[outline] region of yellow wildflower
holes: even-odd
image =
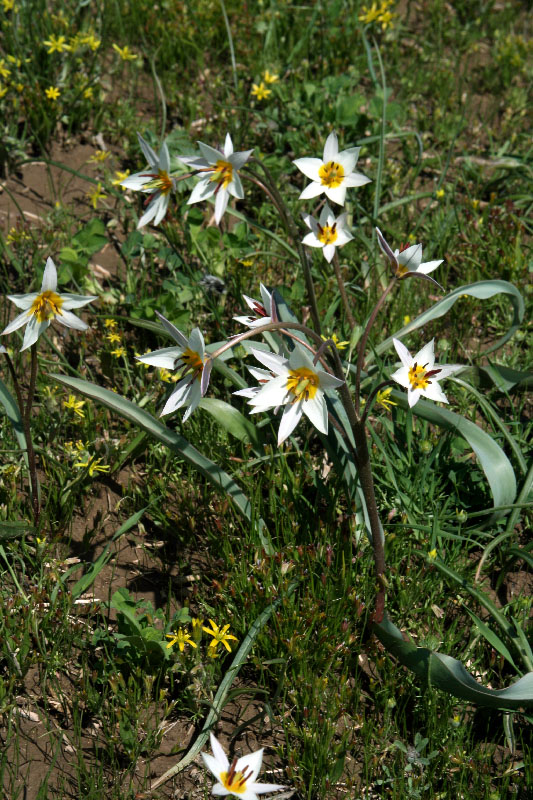
[[[341,351],[345,349],[349,345],[349,341],[340,341],[335,333],[328,337],[323,335],[321,337],[325,342],[329,339],[333,342],[337,350]]]
[[[129,61],[137,59],[138,55],[130,51],[128,45],[126,45],[122,48],[116,44],[112,44],[113,48],[120,56],[121,60],[125,61]]]
[[[113,343],[117,343],[121,342],[121,336],[120,334],[116,332],[112,332],[106,336],[106,338],[109,342]]]
[[[166,634],[167,639],[168,638],[172,640],[166,645],[167,649],[171,648],[177,642],[180,652],[183,652],[186,644],[188,644],[197,649],[197,644],[192,640],[190,634],[186,632],[183,628],[179,628],[176,633]]]
[[[60,90],[57,88],[52,86],[45,90],[45,94],[48,99],[53,101],[55,102],[58,98],[60,95]]]
[[[99,181],[97,185],[92,192],[88,192],[86,195],[91,202],[92,206],[96,211],[98,204],[99,199],[105,199],[106,195],[102,191],[102,185]]]
[[[386,409],[389,407],[395,406],[398,404],[390,399],[390,395],[392,391],[392,387],[389,387],[382,390],[383,391],[378,391],[376,400],[380,405]]]
[[[428,558],[431,560],[435,560],[437,556],[437,552],[436,548],[435,548],[428,552]]]
[[[4,11],[6,13],[14,8],[14,0],[2,0]]]
[[[112,318],[106,318],[104,321],[104,326],[109,329],[113,329],[116,328],[117,324],[116,320]]]
[[[403,325],[406,326],[411,320],[411,319],[410,315],[404,315],[403,320]]]
[[[112,185],[116,187],[121,187],[122,191],[126,191],[126,187],[122,186],[122,181],[126,179],[130,174],[130,169],[125,171],[115,171],[116,178],[112,181]]]
[[[8,92],[8,88],[0,85],[0,99],[4,97],[7,93]]]
[[[80,32],[75,36],[76,44],[89,46],[91,50],[96,51],[100,46],[101,40],[96,39],[93,32],[87,33]]]
[[[392,4],[392,0],[385,0],[379,5],[375,2],[373,2],[371,7],[363,6],[362,13],[359,17],[360,21],[368,25],[376,22],[381,25],[382,30],[386,30],[386,28],[392,25],[393,16],[389,9]]]
[[[93,96],[93,89],[92,87],[88,87],[84,89],[83,94],[84,99],[91,99]]]
[[[245,260],[240,260],[240,264],[245,267],[247,268],[252,267],[254,263],[253,259],[243,259]]]
[[[111,355],[112,355],[116,358],[124,357],[127,355],[126,351],[124,347],[121,346],[115,349],[116,350],[111,351]]]
[[[270,84],[277,82],[279,79],[279,75],[277,74],[270,73],[269,70],[265,70],[263,74],[263,79],[265,83]]]
[[[86,401],[76,400],[75,395],[70,394],[67,400],[63,401],[63,406],[67,409],[71,410],[74,414],[82,418],[84,417],[83,407]]]
[[[89,162],[94,163],[103,163],[106,159],[110,157],[111,153],[109,151],[99,150],[89,157]]]
[[[56,36],[52,34],[49,40],[46,40],[42,43],[48,48],[47,53],[50,54],[54,52],[62,53],[62,52],[70,50],[70,46],[67,44],[65,36]]]
[[[266,87],[264,83],[261,81],[258,86],[255,82],[252,86],[251,94],[255,96],[259,100],[267,99],[273,90]]]
[[[5,65],[5,59],[1,58],[3,59],[0,59],[0,76],[5,79],[9,77],[11,73],[11,69],[10,71]]]
[[[181,378],[180,372],[174,374],[165,368],[159,368],[159,376],[161,380],[168,383],[175,382]]]
[[[89,457],[87,460],[74,463],[74,468],[88,468],[89,476],[93,477],[95,473],[101,472],[102,473],[109,472],[111,466],[99,464],[103,460],[100,458],[96,459],[93,457]]]
[[[445,190],[441,188],[436,191],[436,196],[438,199],[442,199],[445,195]]]
[[[209,619],[209,621],[211,628],[203,626],[202,630],[213,637],[209,645],[210,655],[214,656],[216,652],[218,645],[221,644],[225,647],[228,652],[231,652],[231,648],[228,642],[230,639],[237,641],[236,637],[228,633],[230,625],[228,624],[221,629],[219,627],[213,620]]]

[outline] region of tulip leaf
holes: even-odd
[[[90,382],[53,373],[50,377],[87,397],[103,404],[123,417],[129,420],[163,443],[180,456],[191,466],[205,476],[207,480],[226,493],[246,519],[252,522],[252,508],[249,500],[232,477],[199,451],[182,436],[164,425],[134,403],[111,391]],[[265,523],[259,520],[260,528]]]
[[[513,308],[513,321],[508,331],[487,349],[483,353],[487,354],[496,350],[508,341],[522,323],[525,311],[524,301],[518,289],[509,282],[501,280],[486,280],[459,287],[450,293],[394,334],[375,347],[375,353],[381,354],[391,347],[393,338],[400,339],[409,333],[444,315],[462,296],[467,295],[484,300],[499,294],[503,294],[508,296]],[[366,363],[370,363],[373,354],[369,353]]]
[[[0,378],[0,402],[4,407],[8,418],[13,428],[20,447],[24,454],[25,460],[27,465],[27,449],[26,438],[24,432],[21,413],[14,398],[3,381]]]
[[[428,686],[437,688],[447,693],[471,703],[490,708],[512,710],[523,708],[533,708],[533,672],[529,672],[507,688],[498,690],[490,689],[477,682],[459,661],[449,656],[436,652],[424,647],[418,647],[410,641],[405,641],[401,632],[386,616],[382,623],[374,623],[375,634],[390,653],[419,677],[426,681]]]
[[[237,409],[224,401],[214,398],[203,397],[200,403],[200,407],[212,415],[217,422],[231,434],[242,442],[252,444],[255,453],[259,456],[264,455],[264,448],[261,436],[257,427]]]
[[[501,448],[493,438],[474,423],[447,409],[425,400],[421,399],[412,407],[412,413],[446,430],[452,431],[461,436],[466,440],[476,455],[488,481],[492,494],[494,507],[513,505],[517,490],[515,474],[511,463]],[[407,395],[401,391],[393,390],[391,396],[401,408],[408,409]],[[494,517],[504,515],[506,510],[494,511]]]

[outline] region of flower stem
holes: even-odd
[[[341,272],[338,254],[335,248],[333,259],[333,264],[339,290],[346,315],[351,329],[355,328],[355,320],[351,311],[349,300]]]
[[[386,288],[377,302],[370,316],[364,331],[361,337],[358,347],[358,355],[356,369],[355,392],[355,404],[358,414],[360,407],[360,395],[361,373],[364,363],[366,344],[372,327],[377,315],[384,303],[386,298],[394,286],[397,280],[395,275]]]
[[[253,158],[253,163],[258,164],[264,173],[270,194],[275,198],[275,205],[281,215],[285,225],[287,232],[291,238],[297,250],[303,271],[307,294],[309,302],[314,326],[318,334],[322,333],[314,285],[311,272],[310,263],[308,256],[302,244],[298,230],[293,217],[285,204],[270,172],[264,163],[259,159]]]

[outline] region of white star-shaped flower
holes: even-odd
[[[319,431],[326,434],[328,430],[328,411],[324,391],[340,387],[343,381],[315,366],[310,358],[302,348],[297,345],[288,358],[265,351],[252,349],[253,356],[273,374],[248,401],[253,408],[252,413],[256,413],[280,406],[285,406],[278,433],[278,444],[282,443],[293,431],[304,413]]]
[[[167,213],[170,193],[174,185],[174,181],[170,175],[170,158],[167,145],[163,142],[158,156],[155,152],[139,133],[137,133],[140,146],[149,166],[143,171],[130,176],[121,181],[121,185],[127,188],[141,191],[152,196],[147,199],[148,205],[146,211],[140,218],[137,227],[141,228],[153,220],[153,225],[158,225]]]
[[[344,205],[347,187],[358,187],[368,183],[370,179],[360,173],[354,171],[361,147],[355,147],[339,152],[337,135],[333,131],[328,137],[324,146],[323,159],[307,157],[296,159],[293,163],[313,182],[307,186],[300,195],[300,199],[309,199],[317,196],[324,192],[331,201],[340,205]]]
[[[403,366],[391,375],[392,379],[408,390],[408,402],[410,407],[414,406],[419,399],[423,397],[440,402],[448,403],[447,398],[440,387],[438,382],[462,368],[462,365],[443,365],[439,366],[435,364],[434,347],[434,340],[424,346],[413,358],[400,340],[393,339],[394,345]]]
[[[342,246],[354,238],[348,230],[346,226],[346,213],[342,213],[337,219],[326,202],[318,221],[312,215],[304,215],[304,223],[311,229],[311,233],[307,234],[302,241],[309,246],[323,249],[323,254],[327,261],[331,262],[335,252],[335,248]]]
[[[96,299],[96,296],[83,296],[72,294],[58,294],[57,289],[57,273],[55,265],[52,259],[48,258],[46,263],[40,292],[36,292],[22,295],[7,295],[9,299],[19,308],[24,309],[3,331],[2,335],[10,333],[27,324],[23,342],[22,351],[33,345],[54,319],[69,328],[84,331],[88,328],[87,324],[71,313],[71,309],[79,308]]]
[[[414,244],[401,249],[392,250],[379,228],[375,227],[380,248],[391,264],[397,276],[401,278],[415,273],[420,277],[425,276],[437,268],[443,261],[443,259],[422,263],[422,244]],[[439,284],[431,278],[427,278],[434,283]]]
[[[218,225],[227,207],[230,194],[240,200],[244,198],[244,192],[238,172],[250,158],[253,150],[243,151],[234,153],[232,140],[229,132],[226,136],[223,153],[201,142],[197,142],[203,157],[195,156],[179,156],[180,161],[202,173],[206,173],[195,186],[187,204],[204,201],[215,194],[215,220]]]
[[[260,290],[262,302],[254,299],[246,295],[242,295],[249,308],[253,311],[255,316],[237,316],[232,318],[250,328],[254,328],[271,322],[271,294],[261,282]]]
[[[156,312],[164,327],[177,343],[179,347],[170,347],[157,350],[136,358],[138,360],[149,365],[169,370],[182,369],[181,379],[168,399],[162,411],[161,416],[171,413],[184,406],[188,407],[183,419],[184,423],[199,405],[201,398],[201,380],[206,358],[204,339],[201,330],[196,327],[188,338],[161,314]]]
[[[217,780],[211,791],[216,796],[233,795],[244,800],[258,800],[258,795],[284,789],[284,785],[256,783],[256,779],[260,771],[263,753],[263,748],[240,758],[236,758],[230,763],[221,745],[211,732],[210,737],[211,747],[213,754],[201,753],[205,765]]]

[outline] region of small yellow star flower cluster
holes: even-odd
[[[131,51],[127,45],[121,48],[117,44],[113,44],[112,47],[118,54],[123,61],[131,61],[135,60],[139,58],[139,56]]]
[[[102,185],[99,181],[96,187],[91,191],[86,194],[87,197],[90,201],[92,205],[95,210],[97,209],[99,200],[104,199],[107,197],[102,191]]]
[[[373,2],[370,8],[363,6],[362,13],[359,17],[360,21],[367,25],[373,24],[375,22],[380,25],[383,31],[392,26],[393,22],[393,14],[390,9],[393,4],[393,0],[383,0],[380,4]]]
[[[78,400],[76,399],[75,395],[70,394],[68,397],[68,400],[63,401],[63,407],[71,411],[80,418],[84,418],[85,414],[84,415],[83,407],[86,401]]]
[[[231,652],[230,640],[237,641],[236,637],[228,633],[230,625],[228,624],[220,628],[213,620],[209,619],[210,627],[203,626],[203,620],[198,618],[192,618],[192,636],[187,630],[181,627],[165,636],[171,640],[166,644],[167,650],[177,644],[180,652],[183,652],[187,644],[196,649],[202,637],[202,631],[208,634],[211,638],[208,647],[207,654],[209,658],[217,658],[219,655],[217,651],[218,646],[221,645],[229,652]]]
[[[56,87],[51,86],[45,90],[45,94],[47,98],[48,99],[54,102],[59,98],[60,94],[60,90]]]
[[[260,101],[266,99],[272,94],[272,90],[267,85],[275,83],[279,80],[279,75],[272,73],[267,69],[263,74],[262,79],[258,84],[254,83],[252,85],[251,94],[256,97]]]

